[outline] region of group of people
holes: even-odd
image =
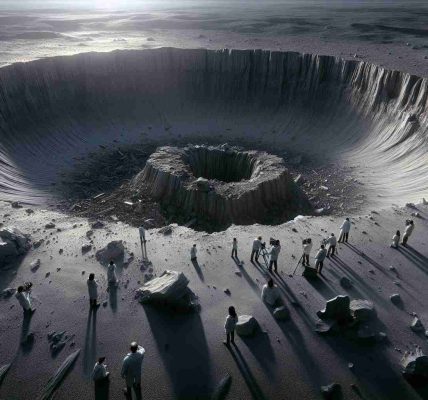
[[[414,221],[412,220],[406,220],[405,227],[405,229],[402,240],[401,245],[405,247],[407,246],[408,239],[410,238],[414,229]],[[401,235],[399,230],[397,230],[395,234],[392,238],[391,248],[392,247],[398,250]]]

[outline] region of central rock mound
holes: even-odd
[[[304,193],[298,188],[289,174],[281,158],[261,151],[247,151],[226,145],[216,146],[190,145],[183,148],[166,146],[158,148],[149,158],[144,169],[133,180],[132,185],[137,192],[143,187],[149,186],[153,197],[164,205],[173,214],[212,221],[220,225],[233,223],[240,224],[281,222],[285,219],[293,217],[299,213],[311,211],[310,204]]]

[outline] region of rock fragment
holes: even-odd
[[[236,325],[236,333],[241,336],[251,336],[254,334],[258,324],[256,320],[253,316],[247,315],[242,315],[238,317],[238,321]]]

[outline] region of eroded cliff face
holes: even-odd
[[[218,137],[220,143],[232,139],[251,144],[254,149],[261,145],[280,150],[293,149],[301,153],[351,164],[374,196],[368,201],[379,205],[418,200],[428,192],[428,163],[427,146],[428,124],[428,80],[357,61],[345,61],[334,57],[254,50],[230,51],[164,49],[83,54],[70,57],[58,57],[0,68],[0,198],[44,202],[51,184],[61,170],[73,164],[73,159],[96,149],[101,145],[112,145],[114,140],[131,143],[149,138],[167,145],[178,138],[195,142]]]

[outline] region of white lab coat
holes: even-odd
[[[193,259],[197,257],[196,254],[197,256],[197,251],[196,247],[192,246],[190,252],[191,259]]]
[[[337,240],[336,236],[330,236],[327,240],[328,244],[331,246],[336,246],[337,244]]]
[[[279,253],[280,253],[280,246],[276,246],[276,245],[271,247],[269,252],[270,254],[270,261],[277,261]]]
[[[22,293],[17,292],[15,295],[15,296],[24,310],[31,310],[31,303],[30,294],[27,292],[20,292]]]
[[[398,247],[400,236],[399,236],[396,234],[395,234],[392,239],[392,244],[394,247]]]
[[[340,228],[342,233],[349,233],[350,231],[351,226],[351,222],[347,220],[345,220],[342,224],[341,228]]]
[[[107,268],[107,279],[109,283],[117,283],[116,268],[115,264],[109,264]]]
[[[258,238],[254,239],[252,249],[254,251],[258,251],[261,247],[261,242]]]
[[[262,289],[262,293],[261,296],[263,301],[268,304],[272,306],[274,306],[279,299],[280,299],[280,295],[278,287],[274,285],[271,289],[268,285],[269,284],[265,284]]]
[[[125,357],[123,361],[121,373],[122,378],[126,379],[127,386],[131,388],[133,384],[139,384],[141,380],[142,369],[142,365],[145,353],[145,349],[141,346],[138,346],[137,352],[133,353],[128,353]]]
[[[229,314],[226,318],[225,324],[224,328],[226,333],[230,333],[234,331],[236,327],[237,321],[238,323],[238,319],[237,317],[233,317],[230,315]]]
[[[410,224],[406,226],[404,234],[408,237],[410,237],[414,229],[414,224]]]
[[[88,291],[90,300],[97,300],[98,296],[98,289],[97,291],[98,286],[97,282],[94,280],[87,279]]]
[[[316,260],[320,261],[324,261],[324,260],[326,257],[326,253],[327,253],[325,249],[319,249],[319,250],[316,255],[315,258]]]
[[[232,248],[233,250],[237,250],[238,249],[238,245],[237,241],[233,241],[232,244]]]
[[[307,243],[303,244],[303,250],[304,254],[309,255],[311,251],[312,247],[312,241],[311,243]]]
[[[104,379],[108,376],[107,370],[107,366],[104,364],[100,364],[97,362],[94,367],[93,371],[91,375],[91,379],[94,381],[98,381]]]

